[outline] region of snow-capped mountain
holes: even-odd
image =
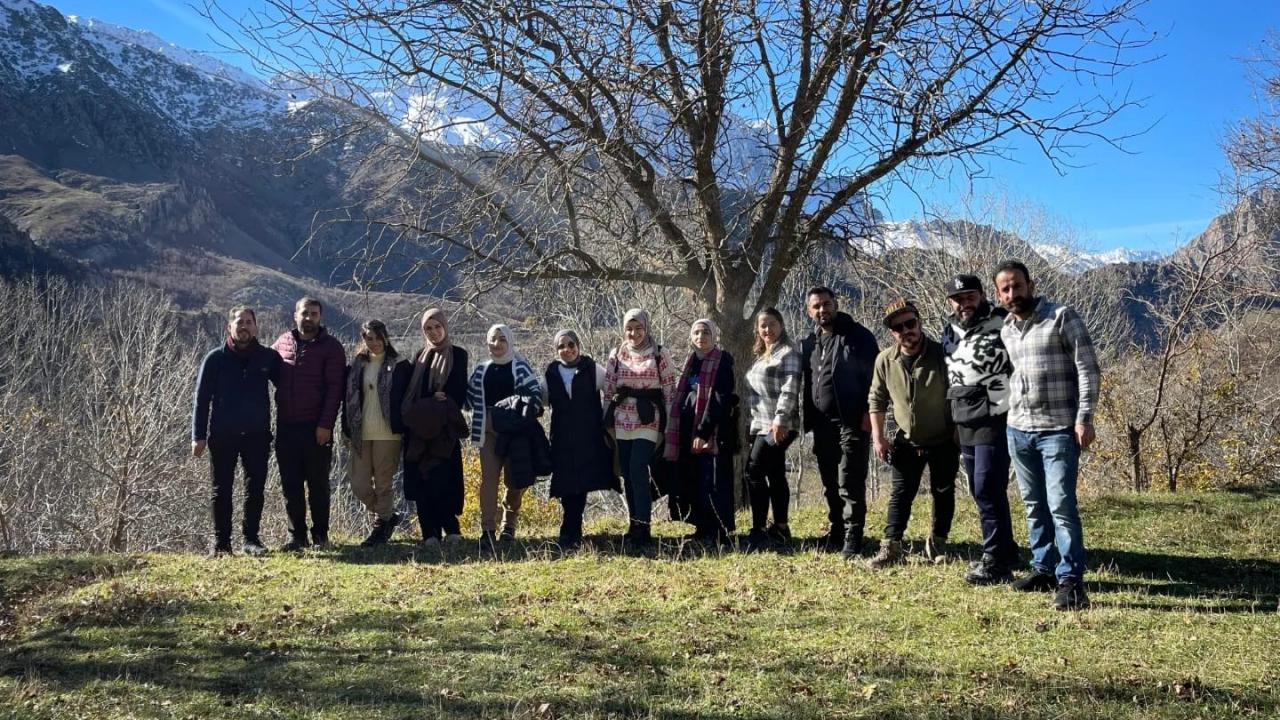
[[[896,250],[914,249],[944,252],[955,257],[966,257],[966,245],[979,244],[1015,248],[1022,245],[1045,260],[1052,266],[1064,272],[1076,274],[1107,265],[1156,261],[1163,257],[1162,253],[1138,251],[1122,248],[1104,251],[1092,251],[1055,244],[1027,242],[991,227],[962,222],[905,220],[879,223],[859,244],[862,250],[875,254]]]
[[[56,9],[27,0],[0,0],[0,79],[17,88],[65,87],[69,85],[88,88],[103,84],[154,111],[184,131],[261,126],[286,108],[283,98],[247,73],[208,54],[184,50],[150,33],[76,16],[64,16]]]

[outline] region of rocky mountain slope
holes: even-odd
[[[380,137],[357,133],[331,144],[321,139],[345,121],[333,108],[262,81],[211,56],[176,47],[152,34],[64,14],[31,0],[0,0],[0,229],[1,271],[10,275],[36,267],[134,277],[168,289],[182,306],[195,309],[246,301],[280,303],[300,294],[344,285],[366,304],[383,303],[399,312],[411,304],[375,291],[406,287],[439,295],[451,292],[455,279],[446,272],[429,278],[407,276],[418,260],[442,260],[445,251],[417,245],[410,253],[387,252],[395,241],[370,232],[367,220],[413,196],[413,181],[401,174],[403,163],[386,160]],[[1156,286],[1157,258],[1123,251],[1093,253],[1010,238],[998,239],[1025,256],[1035,252],[1063,273],[1107,272],[1124,278],[1137,293]],[[865,252],[938,252],[958,256],[976,234],[990,239],[999,232],[962,222],[885,222],[861,241]],[[474,122],[430,140],[459,153],[484,140]],[[375,265],[386,287],[365,286],[368,265]],[[402,113],[445,112],[447,102],[427,109],[404,107]],[[1223,235],[1217,222],[1193,247]]]

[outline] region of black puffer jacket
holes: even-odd
[[[509,461],[507,483],[512,488],[526,488],[534,485],[538,478],[550,475],[553,470],[550,444],[538,418],[543,412],[541,400],[529,396],[513,395],[494,406],[491,420],[493,429],[497,436],[494,451],[496,455]]]

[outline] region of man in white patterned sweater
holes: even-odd
[[[986,296],[980,278],[964,273],[955,277],[946,287],[951,314],[942,333],[942,342],[947,358],[949,398],[971,494],[977,504],[982,532],[983,556],[965,575],[966,582],[979,586],[1011,581],[1013,567],[1017,564],[1018,549],[1013,537],[1010,506],[1007,493],[1010,463],[1006,431],[1009,406],[1009,380],[1013,368],[1000,335],[1007,313],[1003,308],[993,308]]]

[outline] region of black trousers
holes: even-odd
[[[785,459],[787,450],[797,436],[792,431],[781,444],[774,445],[767,443],[765,435],[756,435],[749,452],[747,466],[747,482],[752,514],[752,530],[763,530],[767,521],[769,509],[772,504],[774,523],[787,525],[790,490],[787,481]]]
[[[885,532],[885,539],[901,540],[909,522],[913,500],[918,492],[924,470],[928,467],[930,478],[930,490],[933,501],[932,535],[943,538],[949,535],[954,514],[955,500],[955,478],[959,468],[959,448],[952,443],[920,448],[906,444],[894,443],[891,456],[892,486],[888,508],[888,519]]]
[[[833,533],[837,534],[841,531],[863,535],[866,512],[866,484],[869,454],[869,436],[859,428],[847,427],[834,420],[819,415],[813,422],[813,452],[816,457],[828,507],[828,517]]]
[[[316,424],[283,424],[278,427],[276,442],[276,454],[291,536],[294,540],[305,541],[307,537],[307,508],[311,511],[311,535],[314,542],[327,542],[330,516],[330,469],[332,458],[332,444],[321,445],[316,442]]]
[[[449,534],[461,534],[459,517],[464,505],[464,486],[461,444],[456,444],[449,458],[440,461],[423,473],[417,461],[405,458],[403,462],[403,484],[406,499],[412,500],[415,504],[423,539],[436,538]],[[405,442],[406,453],[410,443]]]
[[[1018,558],[1018,548],[1013,536],[1010,505],[1007,493],[1009,478],[1010,459],[1006,435],[1001,433],[994,444],[968,445],[961,446],[964,465],[970,484],[970,490],[978,509],[982,531],[982,545],[984,554],[1007,566],[1016,565]]]
[[[207,442],[212,478],[212,512],[216,546],[230,547],[233,510],[233,491],[237,462],[243,467],[245,478],[242,526],[244,540],[258,542],[271,443],[271,433],[224,435],[210,437]]]
[[[559,532],[559,539],[561,543],[578,542],[582,540],[584,515],[587,499],[587,493],[563,495],[559,498],[563,509],[562,521]]]

